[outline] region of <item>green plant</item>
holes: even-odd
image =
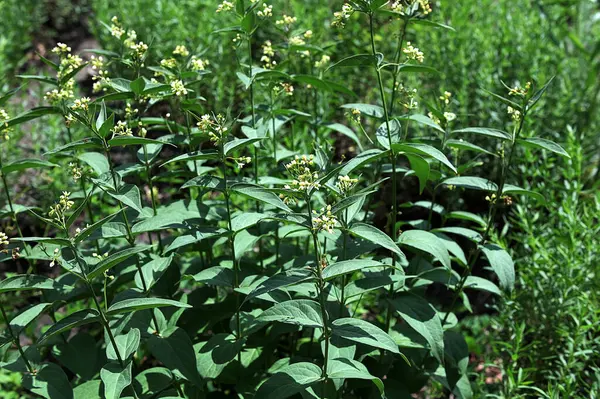
[[[195,48],[173,42],[162,55],[153,55],[149,33],[137,34],[115,16],[106,26],[113,44],[94,52],[96,98],[75,98],[75,74],[87,65],[63,43],[54,50],[56,61],[43,59],[57,76],[36,75],[23,77],[54,87],[44,97],[49,104],[14,117],[2,116],[1,132],[8,136],[22,124],[51,114],[62,118],[64,144],[46,151],[46,159],[0,160],[7,210],[16,234],[0,237],[8,258],[28,261],[28,274],[11,275],[0,282],[0,293],[43,291],[26,309],[1,308],[7,330],[2,343],[10,347],[0,364],[24,372],[24,387],[43,397],[206,397],[233,392],[240,397],[409,397],[428,385],[433,394],[471,398],[468,345],[458,330],[458,314],[472,308],[467,292],[486,292],[500,297],[514,288],[514,263],[497,236],[498,217],[515,196],[543,201],[542,194],[510,184],[522,146],[568,156],[563,148],[547,139],[522,135],[534,109],[550,84],[507,87],[508,97],[487,93],[509,111],[511,132],[489,127],[454,128],[464,121],[452,112],[451,93],[433,94],[421,113],[408,84],[419,85],[421,74],[436,74],[435,66],[423,66],[424,54],[406,39],[414,27],[451,31],[450,26],[430,20],[428,1],[353,0],[332,18],[334,27],[348,26],[348,53],[328,68],[330,45],[318,46],[313,31],[284,16],[273,18],[274,9],[262,1],[223,2],[217,10],[233,25],[218,30],[222,42],[233,38],[236,61],[223,66]],[[48,210],[14,206],[9,179],[18,171],[59,167],[67,168],[74,181]],[[215,94],[209,69],[219,76],[238,76],[233,101],[211,102],[203,93]],[[24,329],[46,312],[53,318],[41,334],[31,333],[31,346],[20,342]],[[498,172],[494,181],[478,176],[472,156],[487,156]],[[486,219],[462,204],[471,190],[489,202]],[[46,233],[31,237],[23,233],[20,211],[36,217]],[[352,141],[357,156],[341,160],[333,146],[342,135]],[[473,274],[484,260],[501,284]],[[441,286],[451,297],[444,304],[427,292]],[[363,135],[343,124],[341,106]],[[383,33],[398,32],[397,40],[385,40],[376,32],[380,26]],[[424,213],[424,219],[411,219],[399,210]],[[467,141],[468,136],[480,139],[488,148]],[[407,191],[415,201],[399,203]],[[262,57],[253,50],[260,37]],[[390,201],[376,200],[391,190]],[[344,30],[334,34],[344,40]]]

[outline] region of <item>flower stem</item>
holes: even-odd
[[[382,79],[381,72],[378,66],[376,64],[376,70],[378,83],[383,109],[384,109],[385,121],[387,131],[390,156],[390,160],[392,167],[392,200],[391,235],[392,241],[397,242],[396,226],[397,222],[397,182],[396,159],[392,145],[393,144],[392,139],[390,125],[390,121]],[[372,54],[375,58],[376,55],[376,51],[373,26],[373,14],[369,13],[369,18],[370,34]],[[389,306],[386,317],[386,331],[388,331],[391,323],[391,318],[392,310]],[[395,274],[396,258],[394,253],[392,253],[392,274]],[[393,296],[393,284],[390,285],[389,293],[390,297]]]

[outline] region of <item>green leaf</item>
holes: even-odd
[[[209,379],[216,379],[222,372],[228,364],[236,358],[238,353],[242,350],[244,343],[243,339],[239,340],[232,334],[221,333],[214,335],[206,342],[195,345],[197,367],[202,378]]]
[[[161,277],[168,267],[170,266],[173,259],[173,255],[172,255],[168,257],[158,257],[149,262],[141,267],[141,276],[139,270],[135,275],[134,279],[137,287],[143,290],[145,286],[148,292]],[[144,280],[142,282],[142,275]]]
[[[106,193],[120,202],[124,205],[130,207],[140,213],[144,212],[143,211],[141,201],[141,195],[138,187],[134,185],[130,184],[126,184],[121,186],[118,191],[110,190]]]
[[[54,363],[45,363],[34,376],[28,373],[23,377],[23,386],[27,389],[36,394],[48,399],[73,399],[73,392],[68,379],[61,367]]]
[[[96,175],[99,176],[110,171],[110,167],[107,159],[105,155],[97,152],[85,152],[77,156],[78,159],[90,166]]]
[[[552,76],[544,85],[542,88],[535,93],[534,94],[528,102],[527,107],[527,111],[531,110],[537,103],[546,91],[556,76]]]
[[[260,186],[252,184],[244,183],[237,183],[232,186],[231,190],[243,195],[268,204],[287,212],[292,213],[292,210],[286,205],[283,202],[275,193],[271,192]]]
[[[118,136],[109,140],[108,143],[110,147],[126,146],[131,145],[137,145],[158,144],[163,144],[172,145],[172,144],[164,142],[157,140],[139,137],[129,136]]]
[[[361,319],[347,318],[341,318],[333,321],[332,326],[332,334],[348,340],[372,347],[386,350],[398,354],[400,353],[397,345],[393,339],[384,331],[370,322]]]
[[[535,199],[541,203],[545,203],[545,197],[541,194],[537,192],[530,190],[525,189],[509,184],[505,184],[503,188],[503,195],[507,195],[511,194],[518,195],[523,195],[531,197]]]
[[[224,149],[223,147],[224,153],[225,155],[229,155],[232,152],[242,147],[261,141],[264,137],[254,137],[256,138],[235,139],[224,144]]]
[[[306,299],[298,299],[283,302],[276,304],[261,314],[256,320],[263,322],[272,322],[274,321],[283,323],[315,328],[323,328],[323,322],[321,310],[319,303],[315,301]]]
[[[164,331],[161,331],[161,335],[151,335],[147,342],[148,347],[153,356],[164,364],[167,368],[181,376],[194,384],[198,387],[203,387],[203,382],[201,377],[198,372],[194,349],[190,338],[183,329],[176,327],[172,327]]]
[[[427,66],[421,65],[407,64],[403,64],[398,67],[398,72],[401,73],[430,73],[439,74],[439,71],[434,68]]]
[[[100,387],[101,387],[101,380],[91,380],[83,383],[79,385],[73,389],[74,399],[102,399]]]
[[[73,151],[87,149],[98,148],[102,148],[102,144],[100,140],[96,138],[84,138],[53,149],[45,153],[44,155],[47,156],[68,151]]]
[[[94,337],[87,333],[79,332],[67,342],[61,342],[53,348],[52,353],[59,361],[65,367],[78,376],[85,380],[92,379],[100,370],[103,363],[99,360],[104,360],[103,354],[97,345],[97,338]]]
[[[112,362],[105,365],[100,372],[100,376],[104,386],[104,399],[117,399],[121,397],[121,394],[124,389],[132,383],[132,362],[127,363],[123,368],[118,363]]]
[[[456,169],[443,153],[437,149],[431,146],[426,144],[416,143],[399,143],[393,145],[393,150],[402,152],[413,153],[419,155],[432,157],[440,162],[456,173],[458,173]]]
[[[347,274],[352,273],[356,271],[370,268],[381,267],[386,267],[386,265],[377,261],[372,260],[360,259],[355,259],[353,260],[349,260],[337,262],[333,264],[326,267],[323,271],[322,276],[324,280],[329,280]]]
[[[422,194],[425,188],[430,175],[430,165],[425,159],[418,155],[414,154],[405,154],[409,161],[412,170],[417,177],[419,181],[419,194]]]
[[[32,275],[18,275],[12,276],[0,281],[0,293],[31,290],[41,290],[54,289],[57,285],[54,280],[44,276],[30,274]]]
[[[147,250],[152,247],[146,245],[141,245],[139,246],[131,247],[112,254],[108,257],[99,262],[95,267],[88,275],[88,279],[92,280],[97,277],[102,275],[104,272],[117,265],[123,262],[133,256],[139,253],[143,252]]]
[[[321,380],[322,374],[320,367],[315,364],[308,362],[301,362],[288,365],[280,369],[265,382],[260,386],[256,393],[255,397],[263,399],[284,399],[294,395],[305,391],[308,387]]]
[[[393,252],[403,259],[405,256],[398,246],[394,243],[392,239],[380,230],[374,226],[368,224],[362,223],[354,223],[350,229],[353,234],[359,237],[389,250]]]
[[[133,327],[128,333],[123,335],[119,335],[115,337],[115,342],[119,353],[122,360],[126,361],[138,348],[140,341],[141,334],[139,329]],[[107,345],[106,350],[106,355],[109,360],[118,360],[117,354],[113,345]]]
[[[465,282],[465,288],[469,288],[475,290],[486,291],[499,296],[502,296],[502,292],[500,290],[495,284],[490,281],[480,277],[474,276],[468,276]]]
[[[485,191],[494,192],[498,190],[497,185],[493,182],[486,179],[480,177],[470,176],[458,176],[456,177],[452,177],[445,180],[441,183],[448,186],[453,186],[471,189]]]
[[[15,77],[22,79],[29,80],[33,80],[49,84],[54,86],[58,86],[58,80],[54,78],[48,76],[38,75],[16,75]]]
[[[196,282],[203,283],[208,285],[217,286],[232,287],[234,279],[233,280],[234,275],[232,269],[221,266],[215,266],[204,270],[194,275],[193,278]]]
[[[107,313],[106,311],[107,316],[111,316],[123,313],[127,313],[135,311],[160,307],[172,306],[182,308],[190,308],[193,306],[177,301],[168,299],[156,298],[133,298],[131,299],[126,299],[113,304],[109,307]]]
[[[429,20],[427,19],[415,18],[410,20],[411,23],[417,24],[424,25],[429,27],[446,29],[455,32],[456,30],[452,27],[448,25],[441,23]]]
[[[10,163],[4,164],[1,170],[2,174],[8,174],[12,172],[23,171],[23,170],[39,168],[47,168],[59,166],[44,160],[36,159],[25,159],[21,160],[18,160]]]
[[[388,152],[377,149],[371,149],[366,151],[359,154],[346,163],[339,173],[341,176],[349,175],[351,172],[365,164],[371,163],[384,156],[388,154]]]
[[[216,151],[207,151],[205,152],[197,151],[178,156],[169,160],[161,165],[161,168],[169,164],[179,162],[184,162],[202,160],[217,160],[219,157],[219,153]]]
[[[479,146],[461,139],[459,140],[451,139],[446,141],[447,147],[462,150],[479,152],[494,156],[496,156],[495,154]]]
[[[469,359],[469,348],[463,337],[459,332],[453,331],[445,331],[444,336],[445,357],[446,361],[445,365],[446,377],[450,390],[452,391],[462,376],[467,376]]]
[[[138,95],[140,95],[144,90],[146,84],[144,78],[140,77],[135,80],[131,82],[130,87],[133,92]]]
[[[426,126],[432,127],[434,129],[444,134],[445,134],[445,130],[430,118],[427,116],[420,114],[411,114],[411,115],[401,118],[403,120],[410,120],[415,121]]]
[[[389,120],[390,137],[388,137],[388,126],[387,122],[383,122],[376,131],[376,138],[379,144],[386,150],[390,150],[390,139],[391,141],[392,147],[400,141],[401,137],[401,126],[400,122],[396,119]]]
[[[523,146],[544,149],[565,157],[570,158],[570,156],[561,146],[554,142],[546,139],[534,137],[535,138],[519,139],[516,141]]]
[[[166,367],[154,367],[140,372],[135,377],[134,385],[139,397],[145,399],[159,397],[158,394],[163,391],[172,386],[174,376]]]
[[[201,176],[198,176],[186,182],[181,188],[184,189],[192,187],[199,187],[203,189],[215,190],[216,191],[221,191],[221,192],[225,190],[225,182],[222,178],[210,175],[205,175]]]
[[[451,260],[445,245],[438,237],[430,232],[419,230],[410,230],[404,232],[400,235],[398,243],[403,246],[425,252],[431,255],[447,268],[451,269]]]
[[[11,320],[9,324],[14,334],[18,336],[21,332],[26,327],[50,306],[53,304],[49,303],[40,303],[30,307],[22,312]]]
[[[100,315],[98,311],[94,309],[84,309],[71,314],[65,317],[52,325],[40,338],[38,342],[42,343],[52,337],[65,331],[87,324],[98,322],[100,322]]]
[[[392,301],[393,306],[400,315],[407,323],[407,324],[426,340],[430,347],[433,355],[442,363],[444,362],[444,356],[443,333],[442,324],[437,312],[432,305],[422,298],[411,294],[402,294]]]
[[[451,131],[452,134],[461,133],[476,134],[499,139],[504,140],[510,140],[511,137],[509,133],[496,129],[480,127],[468,127],[470,128],[465,128]]]
[[[380,106],[368,104],[358,103],[352,103],[348,104],[341,105],[341,108],[352,110],[356,109],[360,111],[361,115],[365,115],[377,118],[383,118],[384,114],[384,109]]]
[[[486,244],[480,247],[482,251],[488,260],[492,269],[499,279],[501,287],[510,291],[514,288],[515,280],[515,274],[514,263],[510,255],[502,248],[496,244],[489,243],[491,244]]]
[[[250,292],[245,299],[244,302],[281,288],[297,284],[314,280],[314,276],[310,270],[306,269],[299,269],[297,270],[289,270],[275,274],[261,283]]]
[[[185,246],[188,245],[201,242],[202,241],[211,238],[215,238],[226,234],[228,231],[222,228],[209,227],[204,228],[200,228],[197,230],[177,237],[165,248],[164,253],[166,254]]]
[[[482,217],[473,213],[464,211],[453,211],[446,215],[447,220],[448,219],[465,220],[473,222],[478,224],[482,227],[486,227],[487,223]]]
[[[361,145],[360,140],[354,131],[348,127],[342,124],[338,123],[331,123],[323,126],[328,129],[333,130],[346,136],[353,140],[358,146],[361,151],[363,150],[362,143]]]
[[[370,374],[367,368],[361,363],[355,360],[346,358],[337,358],[328,362],[328,370],[327,372],[328,378],[337,379],[358,379],[371,380],[377,387],[381,395],[384,395],[384,385],[381,379]]]
[[[370,54],[357,54],[342,59],[328,68],[325,72],[327,72],[334,68],[345,67],[361,66],[368,67],[375,67],[379,64],[383,57],[381,54],[377,54],[377,56]]]
[[[439,232],[459,235],[467,238],[475,242],[480,242],[483,238],[479,232],[467,228],[461,227],[457,227],[451,226],[453,227],[443,227],[437,228],[432,230],[432,232]]]
[[[108,216],[81,230],[81,232],[75,236],[74,241],[75,243],[79,243],[83,241],[100,228],[106,223],[110,221],[122,211],[118,211]]]

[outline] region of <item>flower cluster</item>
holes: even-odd
[[[0,231],[0,247],[6,246],[9,244],[8,237],[5,233]],[[7,253],[9,252],[5,249],[1,249],[3,250],[0,250],[0,253],[5,252],[3,253]]]
[[[423,63],[424,59],[424,53],[417,48],[412,45],[411,42],[407,42],[407,46],[402,50],[404,54],[406,54],[408,59],[412,60],[416,60],[420,63]]]
[[[246,156],[247,157],[241,156],[243,157],[232,158],[236,163],[239,168],[242,168],[248,164],[250,164],[252,159],[250,158],[252,157]]]
[[[4,129],[1,133],[4,140],[7,141],[11,138],[9,134],[11,129],[8,128],[8,121],[10,118],[8,114],[4,109],[0,108],[0,125],[4,125]]]
[[[51,206],[48,215],[55,221],[65,226],[65,216],[66,212],[72,208],[75,203],[69,198],[71,194],[70,192],[63,191],[59,199],[58,203]]]
[[[75,99],[72,105],[71,104],[71,109],[75,111],[88,111],[91,100],[89,97],[83,97],[80,99]]]
[[[261,62],[263,62],[265,68],[269,69],[273,68],[277,65],[276,61],[272,59],[275,55],[275,51],[273,49],[271,41],[267,40],[262,46],[262,49],[263,55],[261,58]]]
[[[58,43],[52,50],[53,53],[58,55],[60,59],[59,68],[57,74],[60,84],[58,88],[45,93],[44,99],[52,104],[57,104],[72,98],[74,97],[74,89],[75,81],[73,77],[63,82],[68,76],[83,65],[83,61],[80,56],[71,54],[71,47],[70,47],[63,43]]]
[[[439,98],[445,105],[449,105],[451,97],[452,97],[452,93],[447,91],[444,91],[443,96],[442,94]]]
[[[432,9],[429,0],[397,0],[392,3],[391,6],[392,11],[396,12],[402,15],[411,14],[419,8],[423,15],[427,15],[432,12]]]
[[[336,182],[336,186],[341,193],[345,194],[352,190],[357,183],[358,183],[358,179],[354,178],[350,178],[347,174],[346,176],[338,176],[338,182]]]
[[[457,115],[451,112],[444,112],[443,115],[446,121],[446,122],[450,122],[455,120]]]
[[[257,16],[261,18],[267,18],[272,17],[273,13],[273,7],[272,5],[268,5],[265,3],[263,3],[263,9],[258,11],[257,12]]]
[[[293,96],[294,92],[294,86],[290,83],[282,82],[284,83],[280,83],[282,89],[286,96]]]
[[[331,25],[338,28],[344,28],[345,26],[346,20],[348,20],[353,13],[354,11],[353,7],[350,4],[346,3],[342,6],[342,10],[334,13],[334,20],[333,20]]]
[[[173,69],[177,67],[177,60],[174,58],[166,58],[168,59],[163,59],[160,61],[160,65],[163,67],[171,69]]]
[[[170,84],[172,93],[179,97],[180,97],[184,96],[188,94],[188,91],[185,86],[182,80],[173,80]]]
[[[316,61],[314,65],[315,65],[316,68],[323,68],[328,65],[331,59],[332,58],[328,55],[322,55],[320,60]]]
[[[224,1],[217,7],[216,11],[217,13],[226,12],[230,11],[234,9],[234,4],[229,1]]]
[[[126,119],[130,119],[134,117],[140,111],[136,108],[133,108],[131,104],[132,103],[127,102],[125,108],[125,117]]]
[[[90,58],[90,62],[92,70],[97,73],[91,78],[94,82],[93,87],[93,92],[96,93],[100,91],[107,86],[110,80],[107,70],[104,69],[106,66],[104,62],[104,58],[101,56],[96,57],[94,54]]]
[[[322,208],[320,212],[313,210],[312,221],[312,226],[315,231],[327,231],[328,233],[332,233],[337,221],[336,217],[332,214],[331,209],[331,205],[327,205],[326,207]]]
[[[205,114],[197,124],[198,128],[209,135],[209,139],[216,144],[220,144],[223,140],[229,128],[226,125],[226,119],[223,115],[219,114],[215,116]]]
[[[70,162],[69,165],[68,165],[72,175],[73,179],[76,182],[80,180],[83,174],[83,171],[76,163]]]
[[[189,52],[187,48],[183,45],[177,45],[172,54],[175,55],[183,57],[185,57],[189,56]]]
[[[60,253],[60,252],[59,248],[55,248],[52,256],[52,260],[49,266],[52,268],[57,264],[59,263]]]
[[[411,89],[401,84],[398,84],[397,90],[399,94],[399,100],[402,105],[408,110],[416,109],[418,106],[418,102],[416,101],[417,91],[415,88]]]
[[[193,55],[190,61],[190,66],[192,71],[197,72],[204,71],[207,65],[209,65],[209,61],[207,60],[203,60],[194,56]]]
[[[315,170],[315,164],[313,155],[308,156],[304,155],[301,157],[297,156],[289,163],[285,165],[286,170],[291,174],[294,179],[292,181],[289,185],[285,185],[284,189],[307,192],[313,189],[320,189],[321,185],[318,181],[319,175]]]
[[[525,88],[518,87],[510,88],[509,91],[509,96],[518,96],[525,97],[528,93],[531,88],[531,82],[527,82]]]
[[[119,21],[117,16],[113,16],[111,19],[111,28],[110,26],[111,35],[119,39],[125,34],[125,30],[122,27]]]
[[[302,36],[294,36],[289,39],[289,44],[292,46],[301,46],[305,44],[305,41]]]
[[[521,112],[518,110],[510,106],[508,106],[507,109],[508,114],[512,117],[513,121],[517,122],[520,121],[521,117]]]
[[[118,121],[116,125],[111,130],[112,134],[113,132],[113,137],[116,136],[133,136],[133,134],[132,130],[125,121]]]
[[[285,30],[289,30],[290,27],[295,23],[296,23],[297,19],[296,17],[290,16],[284,14],[282,18],[283,19],[278,20],[275,22],[277,26],[283,26]]]

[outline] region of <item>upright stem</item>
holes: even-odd
[[[325,389],[328,377],[327,375],[329,348],[329,343],[328,316],[326,308],[325,286],[325,282],[322,275],[322,270],[317,233],[311,226],[311,230],[315,254],[315,260],[316,264],[315,266],[317,273],[317,282],[319,294],[319,299],[323,322],[324,350],[324,361],[322,375],[324,379],[323,386],[322,397],[325,398]],[[309,221],[312,226],[312,209],[310,197],[307,194],[306,199],[309,217]]]
[[[150,163],[148,159],[147,148],[145,144],[143,145],[144,159],[144,163],[146,171],[147,178],[147,182],[150,190],[151,203],[153,211],[153,215],[156,216],[157,214],[157,204],[154,192],[154,187],[151,169],[150,167]],[[159,252],[162,253],[163,251],[163,246],[160,231],[157,236],[159,247]]]
[[[125,224],[127,236],[127,241],[131,247],[135,247],[135,238],[132,232],[131,227],[128,220],[125,209],[119,200],[118,203]],[[115,191],[119,190],[118,189],[117,184],[116,174],[110,153],[110,149],[105,142],[105,153],[107,157],[112,178]],[[142,283],[142,287],[145,294],[148,295],[149,293],[148,287],[143,274],[141,266],[138,255],[134,256],[136,263],[136,267],[140,276],[140,279]],[[151,310],[152,317],[155,328],[156,333],[160,335],[159,325],[153,310]]]
[[[272,125],[271,123],[272,132],[273,156],[275,161],[275,165],[277,165],[277,142],[275,134],[276,125],[275,121],[274,110],[274,105],[273,92],[271,89],[270,94],[270,105],[271,117]],[[275,230],[275,251],[276,253],[275,264],[277,268],[279,265],[279,248],[280,244],[278,224]]]
[[[402,47],[406,34],[407,28],[409,23],[409,19],[405,19],[404,22],[401,35],[399,37],[397,51],[396,49],[395,62],[396,66],[394,67],[393,78],[392,93],[390,105],[390,113],[394,113],[393,112],[397,90],[396,86],[398,82],[400,57],[402,53]]]
[[[20,346],[19,337],[14,334],[10,325],[10,323],[5,311],[4,307],[0,301],[0,310],[3,317],[5,321],[10,337],[17,347],[20,354],[29,372],[33,374],[34,370],[26,356],[21,345]]]
[[[396,157],[392,145],[393,144],[392,140],[389,115],[386,103],[386,98],[380,69],[376,65],[376,70],[378,83],[382,104],[384,111],[386,127],[387,131],[390,156],[390,160],[392,167],[392,206],[391,229],[391,238],[395,243],[397,240],[397,233],[396,229],[397,219],[397,182]],[[374,37],[373,20],[373,13],[369,14],[370,37],[371,41],[372,55],[375,56],[376,52]],[[389,330],[392,311],[389,306],[386,318],[386,331]],[[394,253],[392,253],[392,274],[395,274],[396,258]],[[390,297],[393,295],[393,284],[390,285],[389,293]]]
[[[236,290],[239,286],[239,278],[238,265],[235,254],[234,235],[232,224],[229,190],[227,183],[227,179],[224,148],[224,144],[221,144],[221,151],[222,157],[221,161],[224,185],[224,193],[226,205],[228,227],[229,231],[229,238],[234,274],[234,294],[236,301],[236,337],[238,341],[242,338],[241,333],[239,294]],[[239,365],[241,366],[241,350],[237,355]]]
[[[510,152],[506,163],[503,157],[501,160],[501,172],[498,187],[494,201],[491,206],[488,215],[488,222],[484,233],[477,244],[477,249],[470,254],[467,264],[468,265],[464,270],[453,297],[450,308],[444,317],[441,325],[445,324],[457,300],[462,295],[467,278],[471,275],[473,268],[477,261],[481,252],[481,248],[487,241],[497,213],[506,181],[509,169],[515,154],[516,142],[522,130],[527,111],[523,111],[523,114],[516,130],[511,140]]]

